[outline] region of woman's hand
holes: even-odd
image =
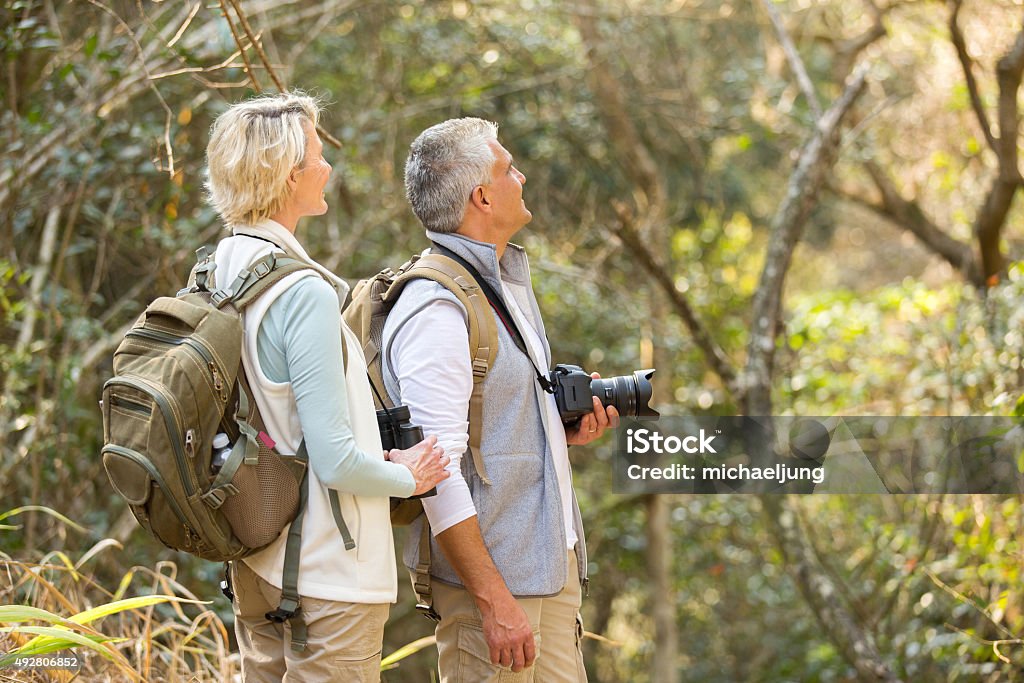
[[[441,481],[449,477],[450,473],[445,469],[451,460],[437,444],[437,437],[432,435],[410,448],[405,450],[393,449],[386,454],[386,458],[393,462],[404,465],[412,472],[416,485],[413,495],[420,495],[432,489]]]

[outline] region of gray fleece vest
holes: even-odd
[[[461,468],[475,506],[484,542],[511,593],[517,597],[553,596],[561,591],[565,585],[567,547],[557,475],[545,430],[563,428],[561,424],[549,425],[541,402],[547,400],[528,358],[518,348],[502,324],[497,321],[499,344],[496,359],[484,380],[482,458],[492,483],[488,486],[479,478],[468,452],[462,457]],[[495,246],[454,234],[440,234],[427,231],[427,237],[469,261],[500,296],[505,296],[498,276],[513,284],[525,285],[529,296],[516,303],[544,342],[546,369],[550,364],[550,350],[530,280],[530,272],[524,249],[509,244],[499,266]],[[395,332],[418,311],[438,299],[447,299],[462,308],[456,297],[435,282],[417,279],[407,285],[387,319],[383,333],[382,371],[387,392],[398,404],[402,394],[388,361]],[[457,575],[432,537],[431,542],[431,575],[444,583],[461,586]],[[403,557],[406,566],[413,569],[418,563],[419,541],[426,516],[421,516],[411,526]],[[582,524],[577,501],[573,492],[573,512],[580,580],[585,579],[587,563]]]

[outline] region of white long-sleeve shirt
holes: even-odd
[[[461,461],[468,444],[468,409],[472,386],[472,370],[465,314],[459,305],[446,300],[438,300],[418,312],[397,330],[392,341],[389,362],[401,389],[403,403],[409,407],[412,422],[421,426],[426,434],[437,434],[439,443],[451,459],[448,469],[452,475],[437,486],[437,496],[423,499],[424,509],[435,536],[454,525],[475,515],[476,510],[461,471]],[[555,428],[547,435],[559,485],[568,548],[572,549],[578,540],[573,526],[571,473],[564,430]],[[527,323],[510,290],[516,286],[503,282],[506,303],[524,337],[536,367],[547,368],[541,339],[532,326]],[[548,424],[560,425],[561,421],[553,395],[546,395],[545,408],[548,412]]]

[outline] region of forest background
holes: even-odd
[[[1,0],[0,5],[0,434],[0,552],[0,604],[32,604],[64,617],[111,601],[158,593],[213,602],[148,605],[70,628],[93,643],[76,645],[92,677],[219,681],[232,674],[229,604],[217,591],[219,567],[170,552],[144,534],[109,485],[98,456],[102,435],[97,400],[117,342],[148,301],[181,287],[199,244],[215,244],[224,232],[203,196],[203,155],[210,123],[228,104],[259,92],[297,86],[324,97],[326,153],[334,168],[327,216],[305,220],[299,234],[316,258],[353,282],[426,246],[402,193],[402,167],[408,144],[422,128],[451,116],[492,118],[528,179],[524,197],[536,217],[523,233],[556,361],[577,363],[608,376],[657,366],[655,403],[675,415],[1021,415],[1024,274],[1018,154],[1024,8],[1019,0],[622,0],[371,1],[367,0]],[[610,485],[611,438],[571,454],[592,557],[585,654],[591,681],[1021,681],[1024,662],[1022,496],[613,496]],[[385,656],[431,633],[404,582],[386,633]],[[387,681],[429,681],[436,657],[422,642],[384,676]],[[53,634],[19,621],[16,632],[0,632],[0,653]]]

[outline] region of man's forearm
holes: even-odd
[[[452,526],[436,536],[436,540],[468,592],[472,595],[481,614],[485,616],[492,613],[513,598],[484,543],[477,518],[475,515]]]

